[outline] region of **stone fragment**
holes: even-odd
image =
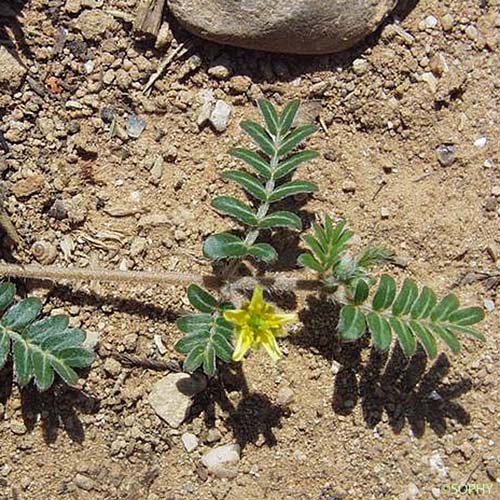
[[[149,396],[149,403],[157,414],[173,428],[178,428],[183,422],[187,416],[192,404],[192,397],[203,390],[206,386],[206,381],[204,378],[192,376],[185,373],[171,373],[154,384]]]
[[[43,176],[36,174],[37,175],[32,175],[16,182],[11,189],[12,193],[18,198],[25,198],[37,193],[40,192],[44,185],[45,180]]]
[[[210,473],[220,478],[233,479],[237,474],[237,465],[240,459],[240,446],[237,444],[227,444],[213,449],[207,452],[203,455],[201,460],[203,465],[207,468]]]
[[[0,90],[17,91],[21,85],[26,74],[26,69],[16,57],[10,52],[9,52],[5,46],[0,45]]]
[[[351,47],[376,29],[397,3],[395,0],[310,0],[167,0],[171,12],[186,29],[199,36],[216,42],[243,47],[274,52],[313,54],[323,54],[341,51]]]

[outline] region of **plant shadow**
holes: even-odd
[[[54,443],[57,439],[60,429],[63,429],[71,440],[80,443],[84,442],[85,436],[84,427],[78,415],[83,414],[95,414],[100,408],[99,400],[86,394],[80,390],[65,385],[61,382],[56,382],[50,389],[40,393],[32,383],[20,390],[21,411],[24,424],[28,432],[32,432],[40,421],[41,423],[43,437],[46,443]],[[12,395],[14,380],[12,363],[10,360],[0,372],[0,403],[5,407]]]
[[[37,423],[41,421],[43,436],[46,443],[54,443],[57,439],[60,429],[63,429],[71,440],[81,444],[85,438],[84,427],[78,414],[96,414],[100,407],[99,400],[77,389],[66,386],[61,383],[53,386],[48,390],[42,393],[37,390],[32,384],[21,390],[21,405],[24,424],[29,432],[33,431]]]
[[[363,353],[370,344],[369,335],[364,335],[359,341],[347,343],[340,340],[336,330],[339,312],[339,307],[322,298],[308,297],[307,306],[300,315],[304,328],[297,336],[290,336],[290,341],[321,355],[331,363],[335,373],[335,379],[331,405],[334,413],[345,416],[350,415],[360,403],[364,422],[368,428],[374,428],[385,419],[394,433],[399,434],[408,424],[414,436],[421,438],[428,427],[438,436],[446,435],[450,421],[467,426],[471,420],[470,415],[457,399],[472,389],[472,381],[467,377],[454,382],[448,382],[446,378],[450,371],[450,362],[443,352],[429,367],[430,361],[420,345],[412,359],[407,359],[397,341],[389,354],[371,348],[367,362],[363,362]]]
[[[212,379],[206,391],[197,396],[188,422],[202,414],[207,428],[214,428],[216,418],[216,408],[218,407],[226,414],[225,423],[232,433],[242,450],[250,443],[259,445],[261,441],[269,448],[278,444],[273,429],[282,427],[281,420],[287,414],[285,409],[275,404],[266,396],[249,390],[241,364],[233,365],[220,365],[219,367],[220,372],[218,376]],[[228,395],[233,391],[241,391],[242,397],[238,403],[233,403]]]

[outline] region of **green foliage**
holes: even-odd
[[[388,251],[378,248],[370,248],[363,251],[358,257],[354,258],[349,254],[349,243],[353,235],[352,231],[347,230],[344,221],[334,225],[330,218],[326,217],[323,225],[313,224],[312,233],[302,238],[310,251],[299,256],[299,263],[317,272],[331,298],[342,304],[338,328],[343,339],[347,341],[356,341],[369,331],[374,345],[379,350],[387,350],[391,345],[393,337],[397,339],[407,357],[415,355],[417,343],[420,343],[430,358],[436,358],[438,350],[436,338],[439,339],[455,353],[460,351],[460,343],[457,335],[463,334],[482,340],[484,336],[471,326],[484,319],[484,311],[478,307],[469,307],[461,308],[457,297],[451,293],[438,302],[434,292],[425,286],[420,289],[414,280],[406,279],[399,291],[395,280],[387,274],[382,275],[375,290],[376,280],[369,273],[370,268],[391,261],[392,255]]]
[[[12,356],[17,382],[22,387],[26,385],[33,379],[38,389],[42,391],[47,389],[52,385],[57,373],[68,385],[74,385],[79,378],[74,368],[82,368],[90,366],[94,359],[94,354],[82,347],[82,343],[85,339],[86,335],[84,331],[74,328],[68,328],[69,319],[65,316],[59,315],[37,319],[42,308],[42,304],[39,299],[30,297],[12,305],[16,289],[12,283],[1,283],[0,288],[0,310],[5,311],[0,321],[0,369],[5,365],[10,353]]]
[[[207,375],[215,375],[218,358],[225,362],[231,362],[233,350],[231,342],[233,331],[232,325],[223,318],[223,311],[234,306],[229,303],[219,303],[216,298],[199,286],[192,284],[188,290],[188,298],[191,304],[200,313],[184,316],[177,321],[177,326],[186,335],[177,342],[175,349],[186,356],[183,367],[186,372],[193,372],[201,367]]]
[[[248,226],[250,230],[244,239],[224,233],[210,236],[206,241],[204,247],[204,255],[214,260],[250,257],[268,263],[277,258],[277,252],[270,244],[255,243],[261,230],[272,230],[283,227],[298,230],[302,229],[301,219],[295,214],[288,211],[270,211],[271,205],[294,195],[316,192],[317,187],[311,182],[289,179],[300,165],[317,157],[317,153],[309,151],[293,152],[296,148],[315,132],[315,126],[309,125],[293,128],[293,124],[299,108],[299,101],[294,101],[287,105],[280,115],[268,100],[260,100],[259,106],[264,122],[264,126],[252,121],[241,122],[241,127],[257,147],[258,151],[242,148],[236,148],[231,151],[232,156],[244,162],[252,169],[252,174],[246,171],[232,170],[224,172],[223,177],[237,183],[252,199],[251,205],[230,196],[220,196],[213,199],[212,206],[220,213],[231,217],[244,226]]]

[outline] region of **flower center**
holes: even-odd
[[[250,326],[252,330],[260,330],[265,327],[265,321],[260,315],[256,314],[252,314],[249,319],[248,321],[248,325]]]

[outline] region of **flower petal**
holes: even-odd
[[[239,326],[242,326],[246,324],[248,315],[247,311],[241,309],[238,309],[234,310],[226,310],[224,313],[224,318],[228,321],[233,323]]]
[[[237,335],[236,345],[234,350],[232,359],[235,361],[241,361],[245,355],[252,346],[253,340],[253,336],[248,329],[244,328],[239,331]]]
[[[257,285],[253,292],[253,294],[250,302],[248,305],[248,310],[254,313],[262,312],[262,311],[266,306],[264,299],[262,286]]]
[[[275,337],[271,331],[266,331],[260,333],[260,338],[262,345],[275,363],[277,361],[282,357],[282,355]]]

